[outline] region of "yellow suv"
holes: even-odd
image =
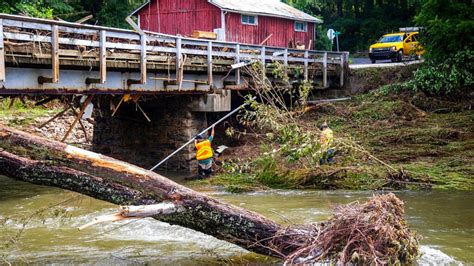
[[[417,39],[418,39],[419,31],[414,31],[412,32],[402,32],[383,35],[376,43],[370,46],[369,51],[369,57],[372,63],[374,63],[378,60],[383,60],[390,59],[394,62],[401,62],[404,56],[414,57],[419,60],[421,55],[424,51]]]

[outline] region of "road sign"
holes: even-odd
[[[334,39],[336,35],[334,29],[329,29],[327,32],[327,37],[331,40],[333,40]]]

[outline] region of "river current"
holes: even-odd
[[[82,231],[77,230],[78,227],[92,221],[95,217],[116,212],[118,207],[109,203],[60,189],[29,184],[0,176],[0,242],[0,264],[7,261],[11,263],[86,264],[106,265],[111,264],[153,264],[184,265],[234,263],[276,263],[273,259],[251,253],[236,246],[192,230],[160,222],[150,218],[95,225]],[[407,219],[411,228],[423,236],[419,264],[474,264],[474,192],[417,191],[401,191],[396,193],[405,203]],[[243,194],[232,194],[209,189],[198,188],[209,195],[239,206],[255,211],[279,222],[312,223],[327,219],[331,214],[331,206],[358,201],[364,201],[375,192],[332,191],[282,191],[278,190]],[[58,208],[53,207],[35,214],[40,209],[56,204],[71,199],[64,207]],[[14,237],[24,228],[19,237]]]

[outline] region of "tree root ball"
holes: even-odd
[[[415,261],[418,255],[420,237],[408,228],[404,215],[404,203],[392,193],[374,196],[365,204],[354,203],[335,207],[335,213],[328,221],[296,230],[305,233],[294,235],[288,238],[292,245],[300,245],[295,251],[285,257],[285,264],[305,264],[319,262],[328,262],[343,265],[348,263],[377,265],[386,264],[409,264]]]

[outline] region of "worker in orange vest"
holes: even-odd
[[[333,158],[335,154],[332,144],[334,140],[334,136],[333,132],[329,127],[326,121],[320,127],[321,132],[320,133],[320,138],[319,142],[321,146],[321,152],[320,165],[333,162]]]
[[[195,138],[195,146],[197,150],[196,154],[196,158],[198,161],[198,173],[201,178],[208,177],[212,172],[213,155],[213,151],[211,145],[212,140],[213,142],[215,131],[213,126],[210,136],[206,139],[201,135],[197,135]]]

